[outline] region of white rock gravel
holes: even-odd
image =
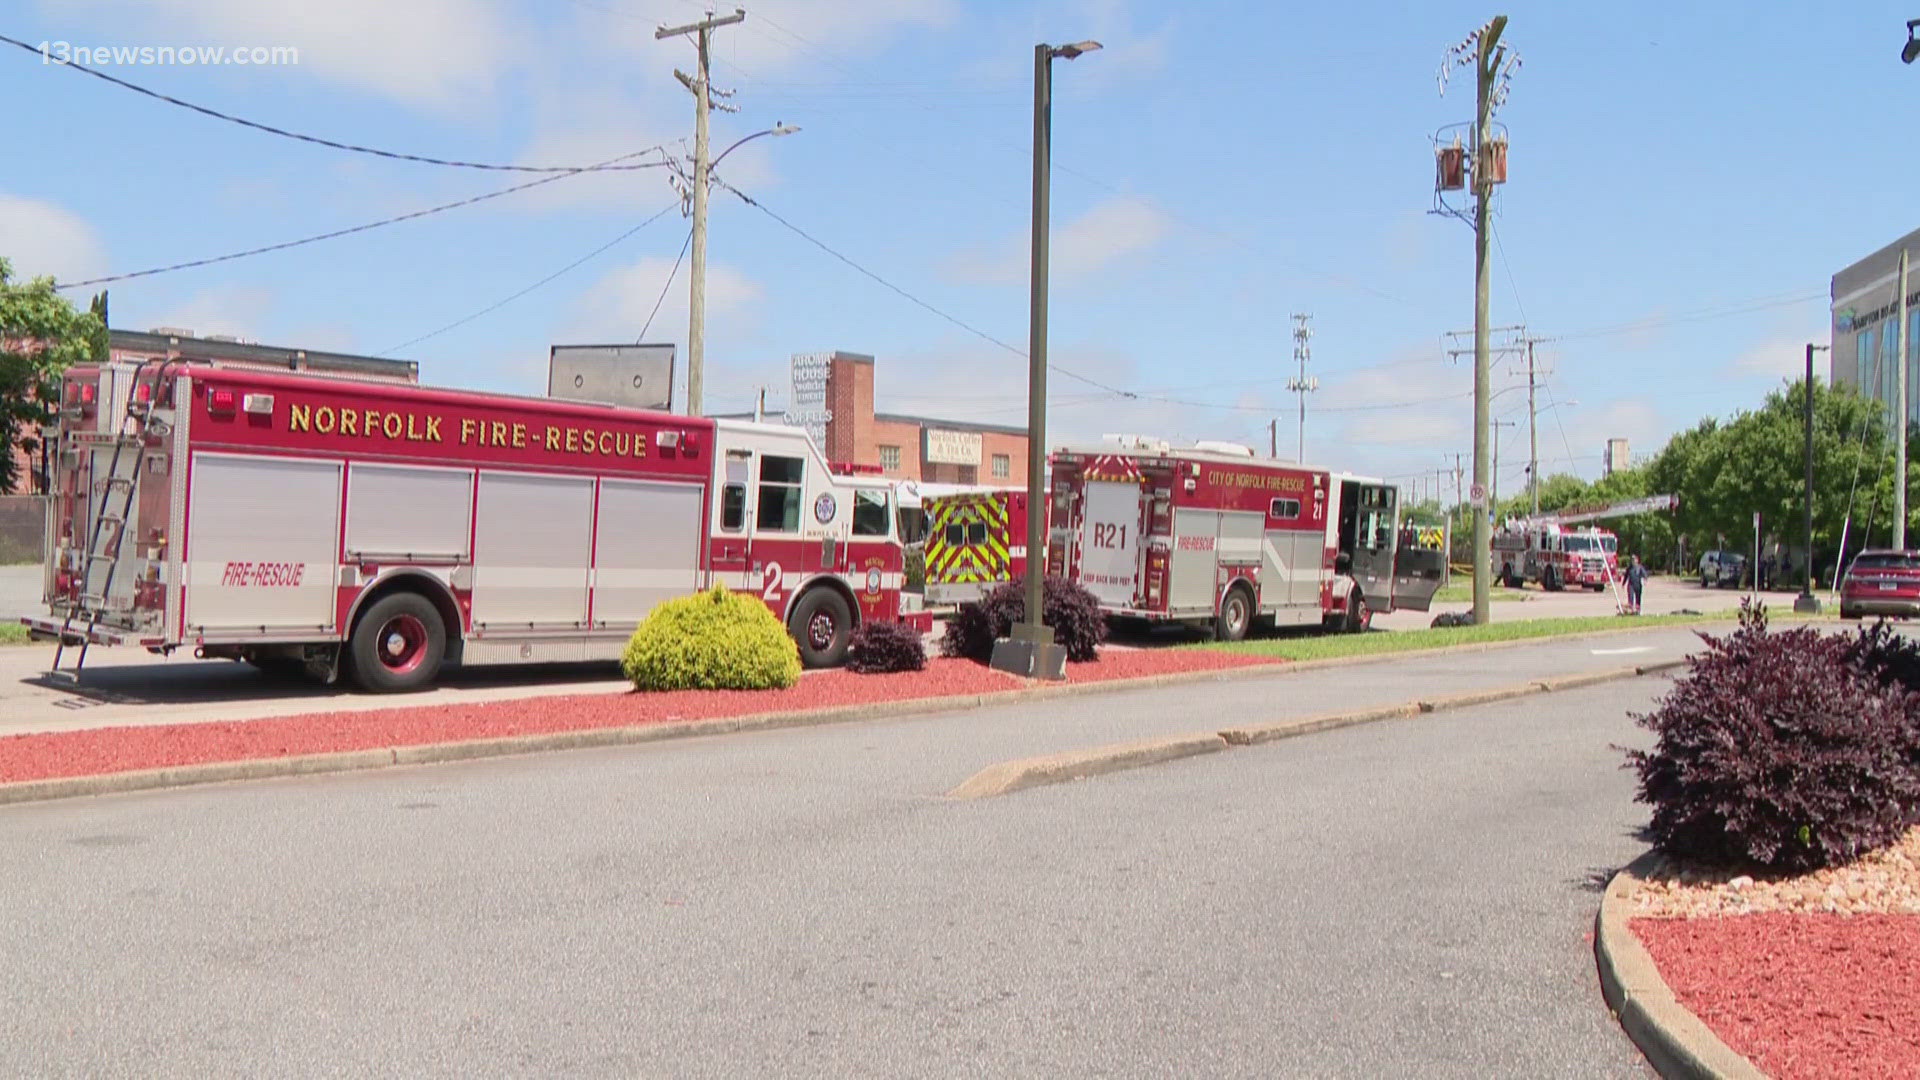
[[[1920,915],[1920,827],[1915,827],[1897,845],[1866,856],[1849,865],[1796,876],[1754,876],[1735,869],[1702,868],[1664,857],[1632,893],[1632,917],[1695,917],[1780,912]]]

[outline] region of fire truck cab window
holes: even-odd
[[[747,498],[747,484],[749,477],[749,453],[744,451],[728,451],[726,463],[726,478],[721,497],[721,528],[725,531],[738,531],[743,528]]]
[[[802,506],[804,459],[763,454],[761,460],[756,529],[768,532],[799,532]]]
[[[861,489],[854,492],[854,505],[852,531],[855,536],[888,536],[890,520],[887,492]]]

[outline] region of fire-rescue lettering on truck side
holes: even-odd
[[[1220,640],[1242,639],[1256,620],[1275,625],[1321,624],[1336,629],[1365,630],[1373,614],[1400,608],[1427,609],[1444,572],[1396,574],[1398,523],[1397,489],[1379,481],[1254,456],[1252,449],[1212,444],[1183,448],[1137,437],[1117,437],[1100,446],[1064,449],[1053,454],[1048,525],[1047,573],[1064,575],[1091,590],[1110,617],[1210,626]]]
[[[835,475],[801,430],[558,401],[155,361],[71,368],[64,377],[44,586],[52,616],[25,620],[40,635],[80,650],[95,642],[242,659],[264,667],[303,667],[329,678],[343,666],[369,691],[409,690],[429,684],[444,661],[468,665],[616,659],[635,626],[661,601],[717,584],[756,595],[791,629],[809,666],[838,664],[858,622],[901,619],[926,627],[925,613],[902,611],[903,556],[889,483]]]

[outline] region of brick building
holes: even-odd
[[[787,421],[809,429],[831,463],[875,467],[886,477],[935,483],[985,484],[1018,487],[1027,484],[1027,428],[876,412],[874,357],[835,350],[830,353],[798,354],[793,357],[793,384]]]

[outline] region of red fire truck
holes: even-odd
[[[1572,586],[1604,591],[1617,571],[1617,538],[1610,531],[1591,526],[1579,529],[1551,521],[1514,521],[1495,531],[1492,541],[1493,559],[1499,570],[1499,579],[1510,588],[1517,588],[1534,581],[1550,592]]]
[[[179,649],[331,678],[343,669],[368,691],[403,691],[427,686],[446,661],[465,665],[615,659],[635,626],[658,602],[718,583],[760,596],[792,631],[809,666],[839,663],[857,622],[926,617],[902,611],[903,549],[895,530],[892,487],[883,480],[835,476],[802,430],[550,400],[151,361],[73,368],[64,377],[44,588],[52,616],[26,620],[34,633],[60,641],[53,668],[76,679],[90,644],[138,644],[158,653]]]
[[[1111,617],[1207,625],[1223,640],[1242,639],[1256,620],[1278,625],[1323,624],[1333,629],[1364,630],[1373,614],[1403,607],[1426,611],[1444,576],[1444,552],[1433,552],[1432,567],[1395,561],[1399,537],[1397,490],[1384,482],[1258,457],[1249,448],[1212,442],[1176,449],[1164,441],[1118,436],[1102,446],[1064,449],[1052,455],[1047,568],[1089,588]]]

